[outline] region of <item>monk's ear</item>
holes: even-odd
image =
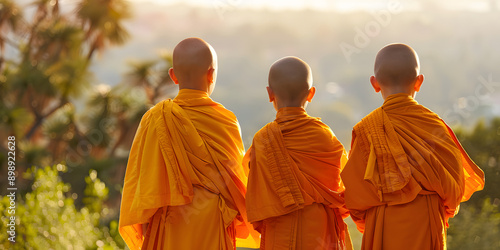
[[[178,80],[176,76],[175,77],[174,69],[171,67],[168,72],[170,77],[174,83],[174,84],[178,84]]]
[[[315,94],[315,88],[314,86],[310,88],[307,96],[307,101],[310,102],[311,102]]]
[[[268,93],[269,101],[270,102],[274,102],[275,100],[275,96],[273,91],[268,85],[266,88]]]
[[[414,90],[417,92],[419,92],[419,91],[424,80],[424,76],[421,74],[419,75],[418,75],[414,86]]]
[[[380,85],[379,84],[375,77],[376,76],[371,76],[370,79],[371,84],[375,91],[376,93],[377,91],[377,93],[381,91]]]
[[[207,81],[210,83],[214,83],[216,80],[216,72],[214,68],[210,68],[207,73]]]

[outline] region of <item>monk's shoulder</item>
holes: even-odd
[[[254,136],[254,141],[255,139],[255,138],[259,138],[263,136],[266,136],[268,132],[268,127],[274,122],[271,122],[265,125],[256,132]]]
[[[154,107],[150,107],[143,115],[139,124],[139,128],[137,129],[143,129],[149,127],[149,126],[151,122],[152,116],[153,118],[154,108],[157,106],[152,106]]]
[[[406,115],[409,117],[400,117],[400,121],[401,120],[405,122],[401,124],[406,124],[410,127],[416,126],[416,127],[425,129],[434,133],[443,134],[447,134],[448,132],[447,127],[445,122],[439,115],[423,105],[420,104],[415,106],[410,115]]]
[[[423,115],[427,116],[432,119],[434,119],[438,121],[440,121],[442,120],[437,113],[433,112],[433,111],[426,107],[421,104],[415,107],[418,109],[420,114]]]
[[[382,109],[383,108],[379,107],[371,112],[360,120],[353,128],[353,134],[359,135],[363,134],[368,133],[368,130],[366,128],[368,125],[368,123],[372,122],[375,118],[377,115]]]
[[[225,106],[218,102],[216,102],[214,101],[212,105],[208,106],[213,109],[218,113],[223,116],[236,122],[237,122],[237,118],[235,114],[230,110],[225,107]]]
[[[311,127],[311,129],[315,129],[326,136],[336,137],[335,136],[331,128],[320,119],[321,118],[315,117],[311,117],[311,123],[310,121]]]
[[[354,142],[358,145],[356,150],[362,152],[366,159],[368,158],[368,150],[370,146],[370,140],[368,139],[371,135],[371,130],[377,121],[377,117],[382,110],[381,106],[371,112],[360,120],[352,129],[351,150],[354,148]]]
[[[145,124],[149,124],[151,120],[155,119],[155,117],[162,116],[164,115],[164,107],[168,102],[172,102],[172,99],[168,99],[161,101],[156,104],[153,106],[152,106],[146,111],[141,120],[141,125],[144,121]]]
[[[426,127],[422,126],[421,127],[425,128],[427,132],[428,132],[434,135],[432,138],[436,139],[437,137],[441,140],[446,141],[451,145],[455,145],[453,141],[454,134],[449,134],[454,132],[448,129],[448,125],[446,123],[439,115],[423,105],[419,105],[422,113],[421,117],[417,120],[425,123]]]
[[[252,140],[252,144],[249,150],[253,151],[252,154],[262,154],[262,152],[266,152],[266,148],[269,142],[269,138],[275,138],[274,136],[270,136],[269,133],[273,130],[268,129],[272,122],[270,122],[258,130],[254,135]]]
[[[320,118],[314,118],[309,122],[310,126],[307,127],[307,128],[315,138],[314,141],[319,143],[325,146],[330,145],[335,148],[340,147],[344,148],[343,147],[342,143],[339,141],[330,126],[329,126],[323,122],[322,122]]]

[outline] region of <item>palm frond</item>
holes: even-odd
[[[134,86],[148,86],[152,85],[152,78],[154,75],[154,68],[158,61],[156,60],[145,60],[147,61],[133,62],[129,63],[130,70],[126,74],[126,82]]]
[[[59,61],[46,70],[46,74],[50,75],[50,79],[51,83],[56,87],[62,98],[67,98],[71,97],[76,98],[80,97],[83,93],[90,85],[91,74],[88,70],[88,65],[86,59],[81,57],[70,57]]]
[[[89,43],[89,49],[88,58],[90,59],[95,51],[99,51],[105,48],[107,44],[114,45],[121,45],[131,36],[123,26],[122,22],[131,17],[130,7],[127,1],[121,0],[82,0],[77,4],[76,13],[86,34],[86,38]]]

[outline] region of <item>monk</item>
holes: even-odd
[[[475,191],[481,190],[484,186],[484,175],[481,169],[475,165],[461,146],[453,132],[439,116],[416,102],[414,98],[425,78],[419,72],[419,60],[416,52],[406,44],[390,44],[380,50],[375,58],[374,75],[370,79],[371,84],[376,92],[381,92],[384,101],[383,105],[365,117],[353,129],[349,159],[341,175],[346,187],[345,195],[346,205],[359,230],[363,233],[362,249],[380,250],[401,249],[446,249],[446,229],[448,225],[448,219],[457,214],[460,203],[468,200]]]
[[[209,97],[214,89],[217,72],[217,59],[215,51],[208,43],[198,38],[189,38],[180,42],[173,51],[173,67],[168,71],[174,83],[179,85],[179,93],[175,98],[162,101],[145,113],[138,128],[130,153],[125,178],[120,213],[119,232],[130,249],[208,249],[212,250],[227,249],[235,249],[235,237],[246,238],[251,227],[246,218],[245,199],[247,177],[245,169],[241,165],[244,150],[238,122],[234,114]]]
[[[345,208],[343,195],[344,187],[340,179],[340,174],[346,155],[343,145],[338,141],[331,129],[317,118],[309,116],[305,110],[307,103],[311,101],[315,93],[315,87],[312,87],[312,76],[310,66],[297,57],[285,57],[275,62],[270,69],[267,89],[270,100],[277,111],[276,119],[259,130],[254,137],[252,145],[245,155],[243,164],[249,166],[248,187],[246,199],[248,218],[256,230],[261,233],[261,249],[295,249],[299,250],[332,249],[345,249],[351,242],[347,232],[347,227],[343,220],[349,214]]]

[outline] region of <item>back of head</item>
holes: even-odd
[[[277,61],[271,66],[268,79],[270,87],[279,101],[290,103],[300,102],[306,99],[312,84],[312,75],[311,70],[308,64],[299,58],[290,56],[282,58]]]
[[[387,86],[408,85],[415,82],[416,78],[419,74],[419,59],[417,53],[409,46],[405,44],[389,44],[379,51],[376,57],[374,69],[375,77],[381,86]]]
[[[193,88],[198,89],[196,87],[206,81],[207,72],[212,69],[215,71],[217,70],[217,57],[215,52],[211,45],[199,38],[188,38],[183,40],[174,48],[173,55],[173,69],[180,88]]]

